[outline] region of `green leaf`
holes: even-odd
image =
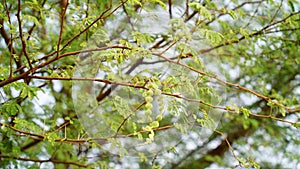
[[[292,125],[297,128],[300,128],[300,123],[298,121],[297,123],[293,123]]]
[[[159,122],[158,121],[154,121],[150,123],[151,128],[155,128],[159,127]]]
[[[220,43],[224,38],[224,36],[222,34],[215,31],[210,30],[206,29],[201,29],[200,32],[204,37],[213,43],[216,44]]]
[[[292,11],[295,12],[295,10],[294,3],[290,0],[288,1],[290,8],[291,6]]]
[[[136,4],[142,6],[142,3],[138,0],[129,0],[129,3]]]
[[[156,116],[156,121],[159,121],[157,122],[161,121],[163,117],[162,114],[160,114]]]
[[[143,139],[143,135],[139,132],[138,134],[137,132],[138,140],[142,141]]]
[[[38,134],[42,132],[41,128],[34,123],[17,117],[14,120],[15,125],[14,127],[19,129],[31,132]]]
[[[145,44],[152,43],[154,39],[148,34],[144,33],[142,33],[135,31],[136,32],[132,32],[132,35],[135,42],[136,40],[137,45],[140,46],[143,44]]]
[[[138,153],[141,163],[142,162],[147,162],[148,160],[147,156],[145,156],[145,154],[141,152]]]
[[[149,1],[153,3],[157,3],[165,10],[167,10],[167,7],[165,3],[160,0],[151,0]]]
[[[37,18],[33,16],[29,15],[25,15],[23,16],[25,20],[29,21],[33,21],[36,26],[39,26],[40,24]]]
[[[53,145],[55,144],[55,140],[59,138],[57,134],[53,132],[49,133],[46,133],[44,139],[45,140],[49,142]]]
[[[286,115],[286,109],[284,107],[280,107],[280,111],[283,117],[287,116]]]
[[[148,135],[150,140],[153,141],[154,139],[155,134],[154,134],[153,130],[151,130],[149,135]]]
[[[25,86],[21,92],[20,97],[23,98],[27,97],[28,93],[28,91],[26,87]]]
[[[174,40],[176,41],[183,40],[183,39],[190,40],[192,38],[191,31],[190,33],[189,29],[186,24],[182,18],[174,18],[172,19],[167,23],[172,26],[172,31],[176,32],[174,33],[176,34],[171,34],[174,36]]]
[[[276,104],[274,103],[278,103],[278,101],[274,99],[275,100],[268,100],[267,105],[271,107],[271,108],[276,107]]]
[[[235,12],[235,11],[227,9],[225,9],[224,7],[223,12],[228,14],[233,18],[231,19],[237,20],[238,18]]]
[[[13,116],[17,114],[18,113],[19,113],[23,112],[22,107],[14,101],[10,101],[8,102],[1,107],[3,113],[5,113],[11,116]]]
[[[246,120],[248,118],[251,113],[251,111],[247,109],[242,107],[241,109],[240,107],[240,110],[243,114]]]
[[[240,28],[240,34],[244,36],[246,37],[244,38],[249,38],[249,35],[248,31],[242,28]]]
[[[184,124],[180,123],[174,123],[174,127],[180,130],[180,132],[185,133],[187,133],[187,129]]]
[[[234,110],[234,113],[239,114],[240,112],[240,108],[235,104],[233,103],[232,102],[230,107],[228,105],[227,107],[231,108]]]
[[[233,19],[235,20],[239,19],[238,18],[236,14],[235,11],[231,10],[228,10],[228,12]]]
[[[209,11],[204,6],[203,7],[201,3],[195,2],[191,2],[193,3],[189,3],[189,6],[193,8],[199,12],[200,14],[201,15],[208,19],[210,22],[212,19],[212,17]]]

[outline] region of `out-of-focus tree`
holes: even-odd
[[[1,35],[0,52],[0,125],[0,168],[190,168],[242,168],[298,168],[300,160],[299,146],[300,78],[300,6],[298,0],[266,0],[250,1],[230,0],[226,1],[158,0],[64,0],[60,1],[46,0],[2,0],[0,6],[0,31]]]

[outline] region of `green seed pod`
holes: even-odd
[[[161,94],[161,90],[157,89],[154,90],[154,95],[160,96]]]
[[[156,117],[156,121],[161,121],[162,119],[162,114],[161,114],[157,116]]]
[[[153,100],[153,98],[151,96],[147,96],[146,98],[145,96],[145,100],[147,103],[151,103]]]
[[[160,113],[163,113],[164,107],[165,106],[164,102],[164,98],[161,96],[158,97],[158,101],[159,109]]]
[[[145,115],[150,116],[152,113],[151,109],[149,109],[145,111]]]
[[[150,126],[153,128],[155,128],[159,127],[159,122],[158,121],[155,121],[151,122]]]
[[[146,103],[145,107],[147,110],[151,110],[153,106],[152,104],[148,102],[149,103]]]
[[[153,90],[149,89],[151,90],[149,90],[145,93],[147,93],[147,96],[153,96],[154,93]]]

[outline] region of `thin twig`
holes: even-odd
[[[118,136],[119,132],[122,127],[126,122],[133,114],[132,113],[129,115],[124,119],[123,120],[119,126],[116,133],[114,137],[115,138]],[[145,106],[146,101],[143,101],[140,105],[136,107],[134,111],[136,111],[140,109],[144,104]]]
[[[59,57],[60,51],[60,46],[62,38],[63,31],[65,19],[65,16],[68,5],[68,0],[66,0],[66,2],[67,3],[62,3],[61,6],[61,11],[62,9],[61,14],[61,19],[60,30],[59,37],[57,45],[57,58]],[[65,0],[62,0],[62,2],[65,1]]]
[[[171,20],[173,18],[172,11],[172,0],[168,0],[169,7],[168,12],[169,10],[169,16]]]
[[[111,84],[124,86],[136,88],[140,88],[146,90],[150,90],[147,88],[143,85],[130,84],[130,83],[117,82],[109,80],[97,78],[78,78],[72,77],[74,78],[60,77],[55,77],[37,76],[28,76],[31,78],[41,79],[48,80],[72,80],[91,81],[95,81],[102,82],[107,84]],[[195,102],[214,108],[222,110],[231,112],[235,112],[236,110],[232,108],[230,108],[219,106],[213,105],[209,103],[205,102],[201,100],[193,99],[185,97],[179,94],[175,94],[164,92],[162,92],[162,94],[178,98],[185,100],[189,102]],[[254,117],[261,118],[268,118],[274,120],[283,122],[288,123],[293,125],[295,124],[299,124],[296,122],[294,122],[271,116],[267,115],[262,115],[250,113],[249,115]],[[124,124],[126,121],[130,116],[129,116],[124,120]],[[260,96],[258,93],[255,93],[255,95],[257,94]],[[295,109],[295,111],[300,111],[296,109]],[[264,97],[260,97],[264,99],[265,99]],[[291,108],[287,108],[285,109],[289,109]]]
[[[279,14],[278,13],[282,6],[283,0],[281,0],[280,3],[280,4],[275,13],[271,19],[270,24],[274,21],[275,17]]]
[[[27,41],[30,40],[32,34],[34,30],[34,29],[38,26],[34,23],[32,27],[29,29],[28,34]],[[41,15],[37,17],[37,20],[40,21],[42,17],[40,16],[42,15],[41,12],[43,11],[39,11],[40,14]],[[47,0],[43,0],[42,5],[41,3],[41,7],[45,7],[44,6]],[[51,10],[51,9],[52,8],[48,9]]]
[[[29,161],[42,163],[49,162],[60,164],[65,164],[74,165],[80,167],[88,167],[88,165],[78,163],[69,161],[61,161],[53,159],[49,158],[51,159],[44,160],[36,159],[27,158],[19,157],[15,157],[8,155],[4,155],[0,154],[0,158],[11,158],[16,160],[25,161]]]
[[[33,67],[29,58],[26,47],[26,43],[23,37],[22,23],[21,20],[20,16],[21,8],[21,0],[18,0],[18,10],[16,16],[17,16],[19,31],[20,37],[22,44],[22,51],[20,55],[21,57],[22,53],[23,52],[26,58],[30,68],[31,70]]]
[[[13,73],[13,68],[12,63],[13,57],[14,57],[12,53],[13,53],[13,48],[10,48],[10,65],[9,78],[11,78]],[[8,19],[9,24],[11,25],[11,21],[10,16],[9,8],[8,8],[6,0],[4,2],[6,10],[6,12]],[[10,46],[10,45],[13,46],[13,40],[12,42],[13,37],[11,33],[10,35],[9,42],[8,41],[9,45],[8,46]]]
[[[300,109],[292,108],[287,107],[275,101],[270,98],[252,90],[244,87],[237,84],[234,84],[221,79],[215,75],[211,75],[206,73],[207,72],[200,71],[194,68],[176,61],[170,59],[166,57],[165,57],[159,53],[153,53],[153,55],[157,56],[166,60],[171,63],[173,63],[181,66],[193,71],[199,74],[216,80],[230,87],[233,87],[246,92],[252,94],[269,102],[271,102],[276,105],[285,109],[290,112],[296,112],[300,111]]]
[[[244,24],[246,25],[242,28],[245,28],[249,26],[250,24],[251,22],[252,24],[252,21],[255,15],[258,11],[258,10],[261,5],[262,1],[257,5],[256,9],[253,14],[250,18],[248,22],[246,23],[248,24]]]
[[[223,137],[224,137],[224,139],[229,148],[232,153],[234,157],[239,163],[240,166],[243,167],[241,165],[242,163],[235,153],[234,150],[231,145],[228,139],[222,132],[215,129],[214,132],[218,133],[219,134]]]
[[[112,9],[112,0],[110,1],[110,5],[109,8],[108,8],[100,14],[100,16],[84,29],[81,31],[67,42],[62,48],[61,50],[62,50],[71,44],[71,43],[85,32],[91,28],[89,27],[91,27],[99,21],[105,19],[110,16],[127,2],[129,0],[124,0],[126,1],[122,2],[109,13],[110,14],[104,15]]]
[[[156,153],[152,159],[151,164],[151,168],[154,168],[155,164],[155,159],[156,161],[157,157],[159,154],[160,153],[164,150],[162,149],[160,150]]]
[[[259,30],[259,31],[253,33],[247,36],[250,38],[250,37],[254,37],[258,35],[264,34],[265,32],[266,31],[271,27],[277,24],[284,22],[289,18],[300,13],[300,11],[292,13],[289,13],[291,14],[281,20],[274,22],[271,24],[267,25]],[[239,38],[239,39],[231,41],[228,41],[221,44],[207,49],[203,49],[199,50],[199,53],[207,53],[211,51],[219,48],[222,47],[234,44],[240,42],[242,40],[246,39],[246,36],[243,36]]]

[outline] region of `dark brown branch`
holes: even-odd
[[[3,86],[16,81],[21,79],[25,79],[27,76],[28,75],[30,74],[30,71],[26,71],[28,72],[25,72],[17,76],[6,79],[7,80],[0,81],[0,87],[4,87]]]
[[[185,5],[185,9],[186,7],[185,11],[184,15],[185,13],[185,18],[188,18],[189,14],[189,0],[186,0]]]
[[[300,109],[293,108],[287,107],[279,103],[274,101],[270,98],[266,96],[252,90],[245,87],[241,86],[237,84],[231,83],[221,79],[218,77],[214,75],[207,74],[206,72],[200,71],[194,68],[176,61],[170,59],[166,57],[165,57],[159,53],[153,53],[153,55],[157,56],[164,59],[165,60],[169,61],[168,62],[176,64],[186,68],[201,75],[217,80],[217,81],[230,87],[232,87],[243,91],[254,95],[265,100],[269,102],[271,102],[279,107],[283,107],[285,109],[290,112],[299,112],[300,110]],[[221,108],[217,106],[212,108]]]
[[[81,36],[81,35],[87,31],[94,25],[101,20],[105,19],[110,16],[117,10],[125,3],[129,0],[125,0],[125,1],[121,3],[116,7],[109,13],[106,15],[104,15],[112,9],[112,2],[110,2],[110,7],[101,13],[99,17],[97,18],[90,24],[76,35],[67,41],[67,43],[59,50],[61,51],[63,50],[68,46],[76,39]],[[57,54],[57,50],[55,51],[50,53],[46,55],[39,59],[40,60],[44,60],[48,58],[53,55]]]
[[[156,153],[155,154],[151,161],[151,168],[155,168],[155,162],[158,156],[163,150],[162,148]]]
[[[67,53],[60,55],[57,59],[56,57],[49,59],[49,60],[38,65],[31,70],[30,70],[12,78],[7,79],[2,81],[0,81],[0,87],[18,80],[26,78],[31,72],[35,72],[36,70],[46,66],[55,61],[61,58],[68,56],[75,55],[80,53],[84,53],[94,51],[98,51],[110,49],[114,48],[129,49],[131,49],[130,48],[119,46],[111,46],[107,47],[103,47],[101,48],[89,49],[83,50],[72,52]],[[20,70],[24,70],[21,68],[16,71]],[[41,58],[40,60],[42,60]]]
[[[273,24],[266,25],[266,26],[262,28],[258,31],[249,35],[249,37],[253,37],[258,35],[265,34],[263,33],[269,29],[267,28],[269,28],[277,24],[284,22],[289,18],[300,13],[300,11],[294,13],[292,13],[286,17],[281,20],[271,23]],[[245,38],[247,37],[243,36],[241,37],[237,40],[231,41],[230,42],[228,41],[224,43],[213,47],[208,49],[203,49],[198,52],[202,53],[207,53],[211,51],[219,48],[222,47],[233,44],[240,42],[242,40],[247,39]]]
[[[100,16],[84,29],[81,31],[67,42],[62,48],[61,50],[62,50],[66,47],[70,45],[71,43],[85,32],[88,30],[95,24],[101,20],[105,19],[111,15],[118,9],[124,5],[122,4],[124,4],[129,0],[125,0],[125,1],[120,3],[116,8],[112,10],[109,14],[105,15],[108,12],[112,9],[112,2],[111,0],[110,4],[109,8],[108,8],[100,14]]]
[[[119,132],[122,127],[126,122],[127,120],[128,122],[128,120],[132,115],[131,113],[130,115],[123,119],[123,120],[119,126],[114,137],[116,138],[117,137]],[[140,109],[146,102],[144,100],[140,105],[136,107],[134,111],[136,111]]]
[[[120,131],[122,127],[126,122],[127,120],[128,122],[128,120],[132,115],[131,113],[130,115],[123,119],[123,120],[117,129],[116,134],[115,132],[114,138],[117,138],[118,134]]]
[[[89,6],[90,0],[87,0],[87,8],[85,12],[86,16],[84,17],[87,18],[89,17]],[[89,36],[89,32],[87,30],[86,35],[86,39],[84,40],[88,41]]]
[[[12,54],[13,52],[12,50],[13,48],[10,49],[10,55],[11,53],[10,58],[10,69],[9,78],[11,78],[13,73],[13,69],[12,62],[13,58],[14,58]],[[10,10],[11,6],[10,9],[7,5],[7,4],[6,0],[5,0],[4,5],[5,3],[6,12],[8,19],[9,24],[11,25],[10,12]],[[10,35],[9,42],[11,45],[12,47],[13,45],[12,43],[14,42],[12,41],[13,37],[11,33]]]
[[[21,146],[21,151],[24,151],[30,148],[31,147],[35,146],[37,144],[43,140],[39,140],[37,139],[35,140],[34,140],[22,147]]]
[[[267,31],[265,31],[265,34],[268,34],[280,32],[284,32],[293,31],[300,30],[300,27],[296,28],[294,28],[284,29],[274,30],[270,29]],[[299,43],[299,40],[292,40],[296,42],[298,41]]]
[[[169,16],[171,20],[173,18],[172,11],[172,0],[168,0],[169,7],[168,12],[169,10]]]
[[[111,49],[123,49],[130,50],[132,49],[124,46],[113,45],[115,46],[109,46],[101,47],[97,48],[87,49],[76,51],[65,53],[60,55],[59,58],[56,58],[56,57],[49,60],[43,63],[40,64],[43,64],[44,66],[48,65],[53,62],[61,58],[68,56],[77,55],[77,54],[86,53],[97,51],[99,51]],[[23,66],[21,67],[14,72],[17,72],[25,68],[25,66]],[[36,61],[39,62],[40,62],[45,59],[43,58],[40,58]],[[34,61],[33,63],[35,63]],[[41,68],[40,66],[39,68]]]
[[[236,10],[248,4],[251,4],[260,3],[266,0],[261,0],[259,1],[248,1],[244,2],[232,9],[232,10]]]
[[[63,161],[52,159],[51,158],[47,160],[32,159],[30,158],[15,157],[7,155],[1,155],[0,153],[0,159],[3,158],[11,158],[16,160],[25,161],[37,162],[41,163],[50,162],[60,164],[65,164],[74,165],[80,167],[88,167],[88,165],[78,163],[69,161]]]
[[[61,0],[60,3],[61,1],[60,5],[61,3],[61,19],[60,30],[59,37],[57,45],[57,57],[59,57],[60,51],[60,46],[62,38],[64,24],[66,17],[65,19],[66,12],[68,5],[68,0]]]
[[[21,8],[21,0],[18,0],[18,10],[16,16],[17,16],[19,31],[20,37],[22,44],[22,51],[20,55],[21,57],[22,53],[23,52],[26,58],[30,68],[31,70],[33,67],[29,58],[26,47],[26,43],[23,37],[22,23],[21,20],[20,16]]]
[[[10,37],[9,37],[6,32],[4,26],[4,20],[2,19],[0,19],[0,31],[3,38],[6,44],[11,55],[10,58],[11,56],[14,60],[18,68],[22,67],[21,62],[21,61],[13,57],[14,53],[15,55],[16,53],[15,49],[14,49],[12,44],[13,42],[12,38],[11,39],[12,35],[10,35]],[[20,70],[21,75],[23,73],[25,72],[22,70]]]
[[[143,89],[146,90],[150,90],[143,85],[137,85],[128,83],[118,82],[113,81],[104,79],[96,78],[78,78],[72,77],[74,78],[62,77],[56,77],[36,76],[28,76],[31,78],[41,79],[48,80],[69,80],[67,81],[73,80],[90,81],[94,81],[101,82],[109,84],[113,84],[116,86],[118,85],[130,87]],[[236,110],[235,109],[219,106],[213,105],[209,103],[207,103],[201,100],[187,98],[179,94],[174,94],[170,93],[162,92],[162,94],[182,99],[191,102],[195,102],[214,108],[231,112],[235,112]],[[240,89],[241,90],[251,93],[265,100],[270,101],[271,101],[271,99],[256,92],[238,85],[229,83],[211,75],[205,74],[204,73],[205,76],[212,77],[217,80],[219,81],[220,80],[230,86],[231,85]],[[251,113],[249,115],[251,116],[263,118],[269,118],[278,121],[280,121],[291,124],[297,124],[297,122],[288,121],[283,119],[271,116],[264,116]],[[300,111],[300,110],[286,107],[277,103],[278,106],[283,107],[289,111]],[[176,60],[171,62],[176,62],[177,64]],[[195,72],[199,73],[199,70]]]
[[[29,37],[28,35],[27,40],[29,40],[33,32],[37,25],[34,23],[32,27],[29,29],[28,33]],[[47,0],[45,0],[43,1],[41,6],[44,7],[45,4]],[[40,21],[41,20],[41,16],[39,16],[38,15],[37,20]],[[41,15],[41,11],[39,11],[40,15]]]

